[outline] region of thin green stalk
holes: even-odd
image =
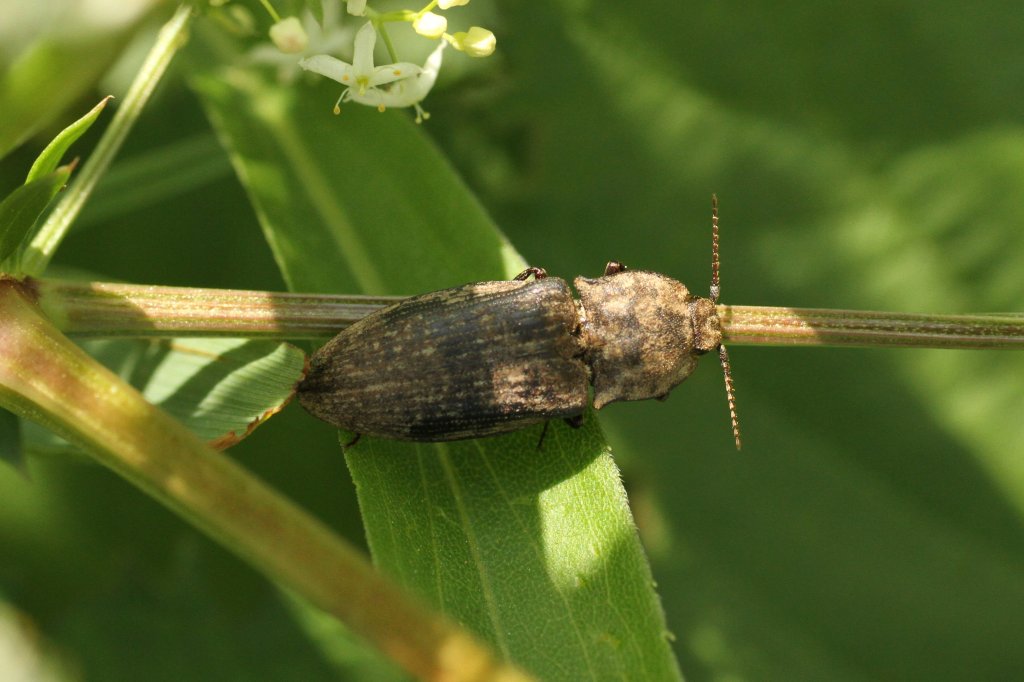
[[[527,680],[526,676],[499,660],[471,634],[422,606],[372,567],[366,558],[316,519],[251,475],[234,461],[209,448],[179,422],[146,401],[140,393],[82,351],[50,323],[34,303],[35,291],[21,282],[4,277],[0,281],[0,406],[52,429],[241,556],[262,573],[343,621],[414,675],[427,680]]]
[[[47,315],[66,333],[83,336],[107,337],[118,336],[231,336],[287,338],[324,338],[402,297],[316,295],[45,280],[30,280]],[[719,305],[718,309],[727,344],[739,345],[894,346],[948,348],[1024,349],[1024,315],[951,315]]]
[[[280,22],[281,18],[280,16],[272,5],[268,0],[260,0],[261,3],[271,16],[274,22]]]
[[[933,348],[980,349],[1024,349],[1024,316],[1008,314],[978,314],[960,315],[903,313],[828,309],[809,309],[778,307],[733,306],[718,306],[726,342],[732,345],[780,345],[927,347]]]
[[[22,260],[22,270],[30,275],[37,275],[43,272],[98,182],[114,158],[176,53],[185,43],[192,12],[190,5],[182,4],[171,18],[161,29],[159,35],[106,130],[76,178],[33,239]]]
[[[399,61],[396,50],[388,33],[386,27],[383,23],[377,23],[375,26],[383,40],[390,59],[394,62],[398,62]]]

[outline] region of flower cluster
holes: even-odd
[[[276,23],[270,28],[270,38],[281,53],[299,58],[298,67],[328,77],[346,86],[334,107],[334,113],[340,113],[340,104],[350,101],[375,107],[382,112],[388,108],[415,107],[417,124],[429,117],[420,104],[434,85],[442,63],[443,53],[448,45],[472,57],[485,57],[493,53],[497,44],[493,32],[475,25],[466,31],[448,33],[448,18],[432,10],[445,10],[467,4],[471,0],[432,0],[419,11],[406,10],[379,13],[368,7],[365,0],[346,0],[347,14],[368,18],[366,23],[355,33],[352,62],[346,62],[328,54],[312,53],[304,24],[294,17],[282,19],[272,12]],[[386,32],[386,23],[407,22],[420,35],[440,42],[422,65],[398,61]],[[383,37],[393,63],[375,66],[374,49],[379,35]],[[264,5],[270,10],[269,0],[264,0]],[[329,33],[325,20],[324,33]]]

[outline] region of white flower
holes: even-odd
[[[365,15],[366,11],[366,0],[347,0],[346,3],[347,12],[352,15],[361,16]]]
[[[299,19],[295,16],[283,19],[272,26],[269,31],[270,38],[281,52],[289,54],[296,54],[303,53],[308,47],[308,37]]]
[[[254,48],[248,54],[248,58],[254,63],[277,66],[279,78],[286,83],[293,81],[296,75],[301,72],[298,56],[325,53],[333,53],[343,49],[352,43],[353,29],[340,25],[341,13],[339,0],[324,0],[322,4],[323,10],[323,28],[319,25],[309,10],[303,11],[302,20],[303,28],[308,37],[308,43],[301,55],[284,53],[275,45],[264,43]]]
[[[468,32],[458,32],[453,35],[446,34],[445,38],[457,49],[472,57],[486,57],[493,53],[496,47],[496,38],[492,32],[480,27],[475,26],[470,28]]]
[[[470,0],[438,0],[438,7],[443,10],[446,10],[452,7],[457,6],[467,5]]]
[[[397,63],[374,67],[373,52],[377,34],[371,22],[367,22],[356,34],[354,47],[353,64],[348,63],[325,54],[317,55],[302,59],[298,64],[304,69],[323,75],[347,86],[334,107],[337,113],[342,102],[352,99],[361,102],[360,98],[373,97],[379,86],[416,76],[422,71],[419,66],[409,63]]]
[[[383,112],[387,107],[397,108],[414,107],[417,113],[416,122],[420,123],[429,117],[420,104],[433,87],[443,60],[443,52],[447,44],[442,40],[428,57],[423,66],[416,75],[393,82],[388,88],[376,88],[369,90],[364,94],[352,93],[351,100],[376,107]]]
[[[447,28],[447,19],[441,15],[431,12],[426,12],[415,19],[412,24],[415,31],[422,36],[433,39],[438,39],[443,35]]]

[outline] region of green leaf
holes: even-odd
[[[69,147],[87,131],[98,118],[100,114],[112,96],[105,97],[86,114],[60,132],[39,155],[33,164],[26,178],[26,184],[55,170]]]
[[[0,261],[6,261],[26,239],[51,200],[66,183],[70,176],[74,165],[67,165],[18,187],[0,203]]]
[[[679,676],[674,660],[667,652],[663,612],[651,586],[650,570],[637,537],[619,474],[592,413],[582,429],[573,429],[561,423],[552,423],[538,448],[542,426],[498,438],[442,444],[411,445],[367,438],[345,452],[360,491],[360,506],[367,523],[367,536],[376,561],[401,580],[490,640],[494,647],[545,680],[620,679],[667,680]]]
[[[250,72],[232,71],[225,76],[194,78],[194,83],[252,199],[263,229],[291,290],[379,294],[409,294],[488,277],[503,278],[521,271],[525,265],[431,143],[416,129],[402,111],[384,115],[357,105],[346,107],[340,118],[331,115],[332,94],[325,88],[312,91],[283,90]],[[256,112],[243,112],[246,106],[257,106]]]
[[[81,344],[91,355],[141,391],[148,400],[170,413],[211,446],[225,450],[236,444],[286,405],[292,398],[295,386],[305,371],[305,353],[290,344],[265,341],[228,338],[180,338],[157,341],[125,340],[88,340]],[[33,424],[27,424],[25,429],[26,449],[36,454],[72,454],[77,450],[60,438]]]
[[[305,354],[288,343],[228,338],[209,339],[181,338],[159,342],[117,341],[91,341],[84,345],[96,358],[140,389],[148,400],[164,409],[180,420],[194,433],[215,447],[226,448],[235,444],[288,403],[304,370]]]
[[[347,453],[375,559],[381,567],[493,643],[501,653],[547,680],[617,678],[636,673],[647,679],[676,679],[680,675],[666,641],[664,620],[614,463],[609,457],[594,418],[579,432],[553,423],[541,451],[537,450],[540,428],[484,440],[442,445],[408,444],[365,439]],[[476,280],[506,278],[524,265],[441,155],[404,111],[383,114],[358,106],[346,107],[340,118],[330,115],[333,87],[285,89],[250,72],[232,70],[195,77],[194,85],[230,152],[239,175],[252,198],[267,238],[291,288],[337,292],[414,293]]]
[[[107,96],[85,115],[59,133],[39,155],[29,171],[23,186],[16,189],[0,204],[0,262],[7,260],[21,245],[31,239],[32,229],[51,200],[66,183],[77,161],[59,168],[60,161],[69,147],[90,128],[97,119],[111,97]],[[7,269],[17,270],[16,266]]]

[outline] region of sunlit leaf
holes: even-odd
[[[231,338],[215,339],[184,338],[153,342],[95,341],[86,345],[101,362],[118,371],[141,390],[148,400],[168,411],[195,433],[215,447],[226,448],[238,442],[286,404],[303,372],[305,359],[303,352],[288,344]]]
[[[679,674],[666,642],[664,621],[615,468],[593,418],[577,433],[556,423],[538,451],[539,428],[508,436],[447,445],[403,444],[365,438],[346,455],[358,491],[370,544],[377,563],[432,602],[491,641],[499,651],[549,680],[638,675],[646,679],[672,679]],[[196,86],[260,215],[262,226],[291,287],[336,292],[413,293],[476,280],[506,278],[523,266],[446,162],[404,112],[382,113],[356,106],[346,107],[340,118],[330,115],[331,87],[284,89],[249,72],[230,71],[195,78]]]
[[[152,341],[127,340],[87,341],[82,344],[93,356],[141,390],[145,397],[183,422],[187,427],[214,447],[224,449],[236,444],[288,403],[305,368],[305,353],[290,344],[231,338],[182,338]],[[30,426],[26,431],[29,451],[50,454],[69,451],[64,441],[38,427]]]

